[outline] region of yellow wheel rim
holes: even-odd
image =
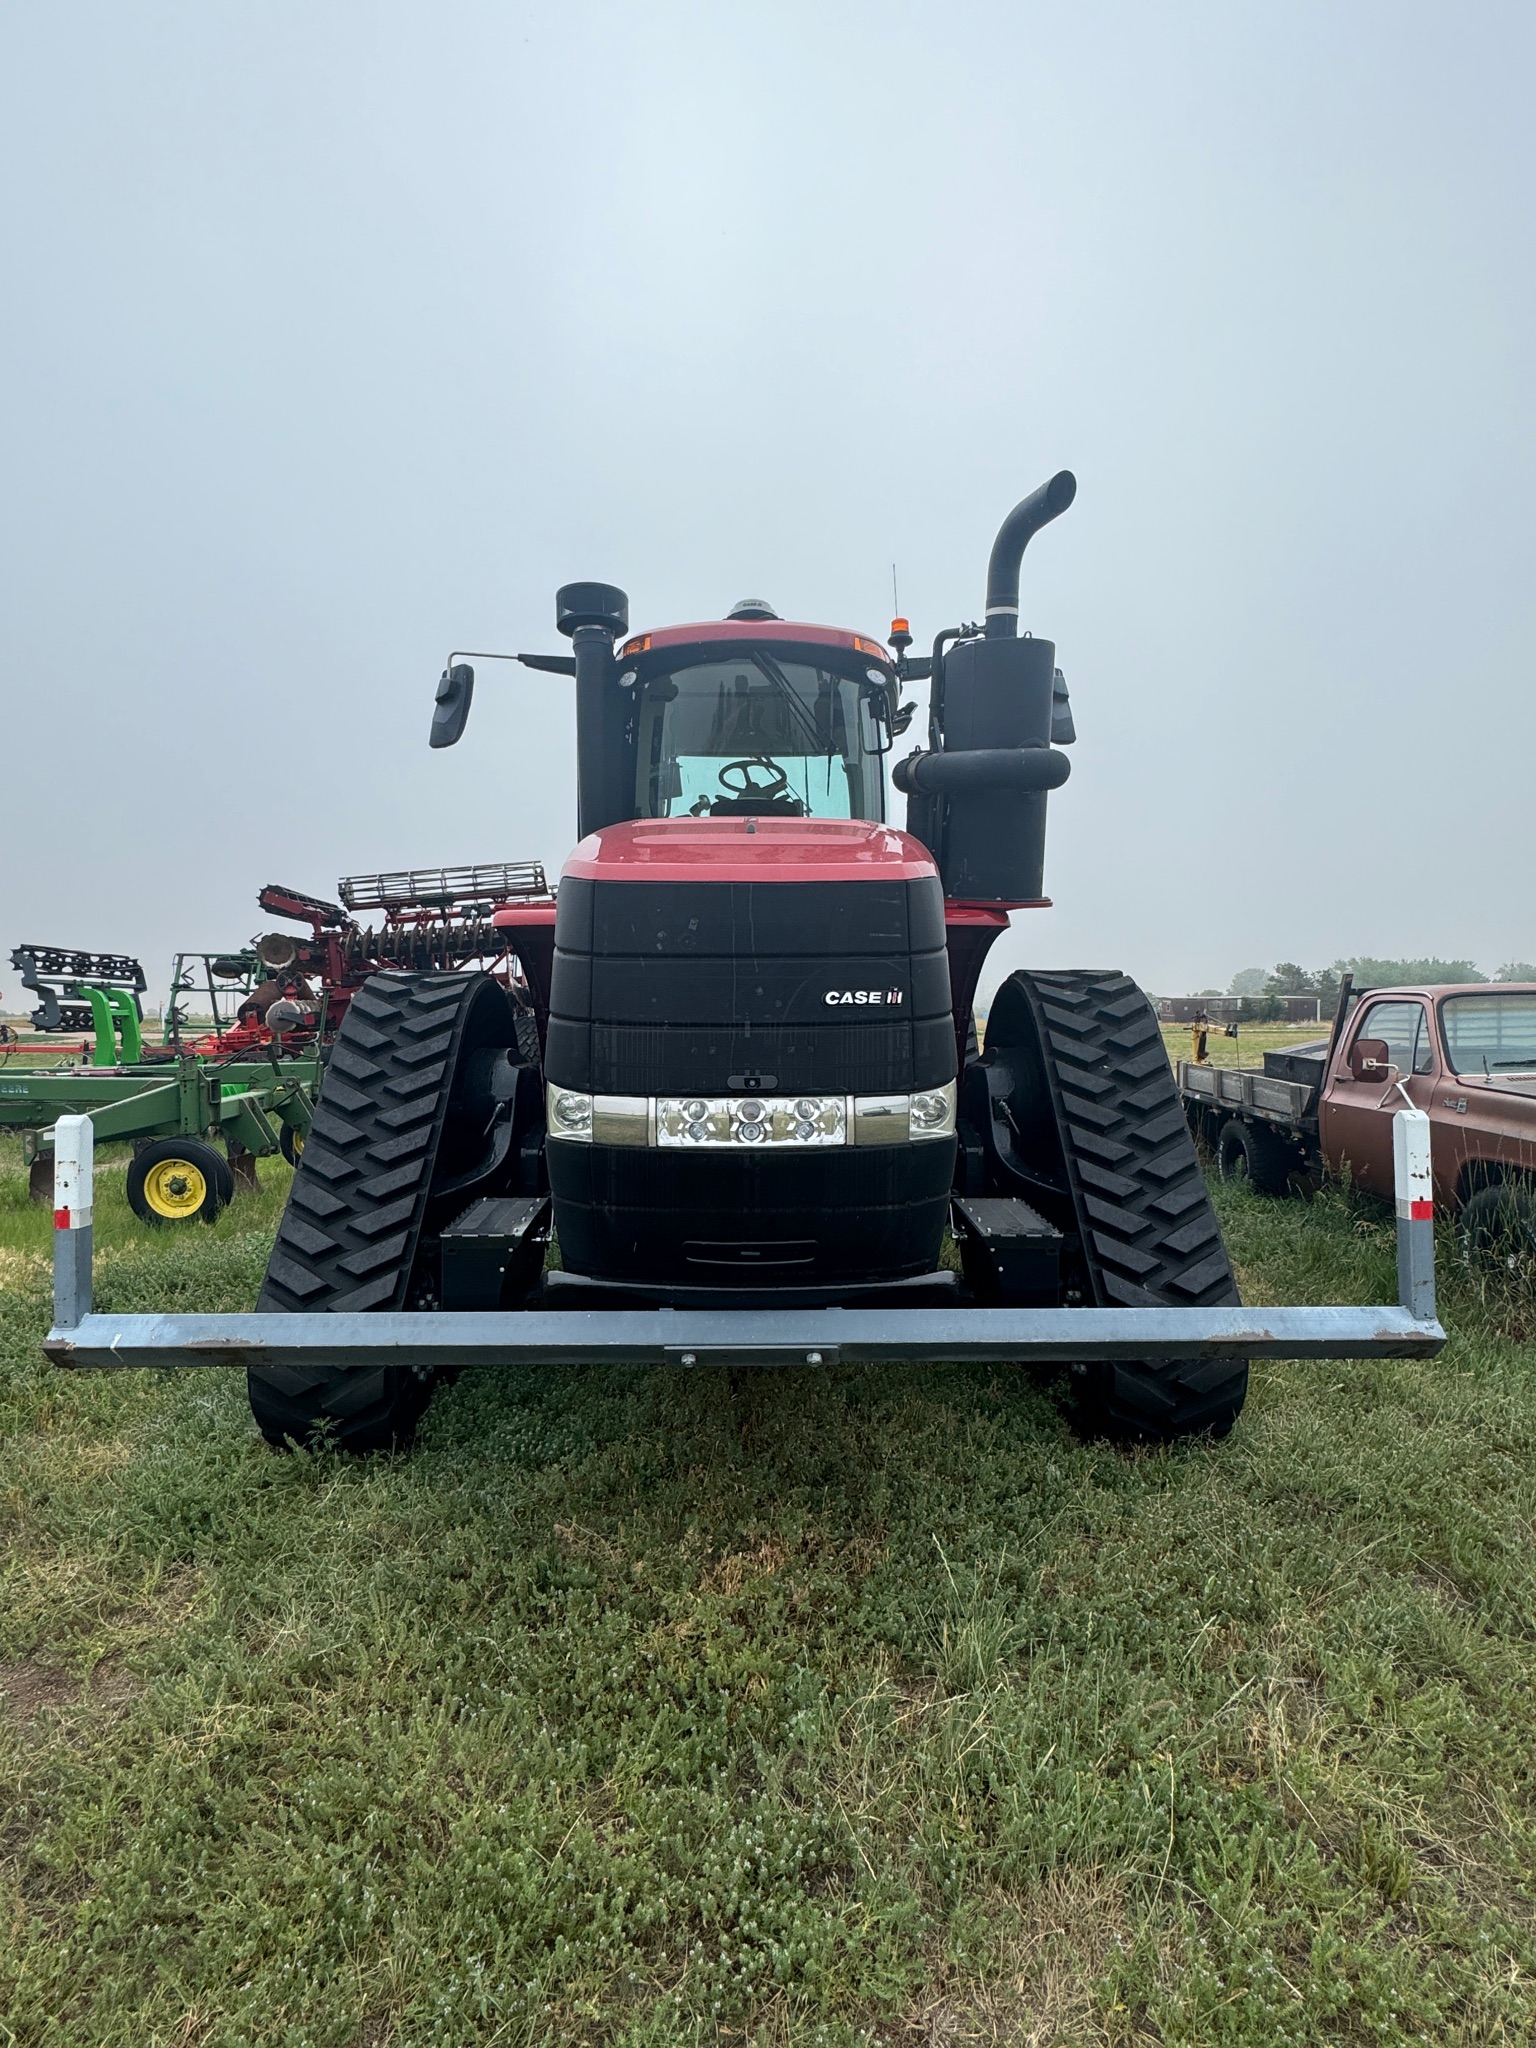
[[[202,1170],[187,1160],[171,1159],[157,1162],[146,1173],[143,1190],[146,1203],[156,1215],[171,1221],[188,1220],[202,1209],[207,1198],[208,1185]]]
[[[295,1130],[291,1132],[290,1143],[291,1150],[295,1159],[303,1153],[305,1141],[304,1134]]]

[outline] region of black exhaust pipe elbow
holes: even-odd
[[[986,600],[985,634],[988,638],[1017,637],[1020,570],[1024,550],[1035,533],[1070,507],[1076,494],[1076,479],[1070,471],[1062,470],[1016,505],[1003,521],[994,542],[989,561]]]
[[[962,797],[1000,792],[1033,793],[1059,788],[1069,777],[1071,764],[1068,756],[1050,747],[1037,745],[1015,748],[978,749],[952,752],[915,752],[894,765],[892,773],[895,786],[907,795]]]

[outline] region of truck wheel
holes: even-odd
[[[1504,1265],[1511,1268],[1536,1254],[1536,1190],[1521,1183],[1501,1183],[1481,1189],[1468,1200],[1459,1217],[1459,1235],[1463,1258],[1468,1264],[1481,1266]]]
[[[1069,1234],[1074,1248],[1065,1264],[1068,1299],[1099,1306],[1232,1305],[1240,1300],[1154,1012],[1144,993],[1124,974],[1017,972],[1004,983],[993,1003],[985,1041],[993,1156],[999,1191],[1019,1195]],[[1087,1433],[1143,1443],[1230,1432],[1246,1398],[1247,1362],[1220,1358],[1090,1364],[1076,1375],[1078,1424]]]
[[[1222,1126],[1216,1144],[1217,1165],[1222,1180],[1234,1184],[1247,1183],[1265,1194],[1282,1195],[1287,1192],[1290,1174],[1298,1163],[1294,1152],[1278,1136],[1262,1126],[1251,1125],[1234,1116]]]
[[[485,1180],[501,1166],[492,1071],[498,1058],[516,1044],[513,1012],[504,991],[489,976],[477,973],[377,974],[352,999],[334,1042],[323,1094],[301,1153],[256,1307],[261,1312],[378,1312],[432,1304],[436,1292],[432,1234],[479,1193],[499,1191]],[[354,1453],[400,1448],[408,1444],[433,1392],[434,1380],[398,1366],[327,1367],[299,1364],[248,1373],[251,1410],[264,1436],[276,1449],[323,1440]]]
[[[178,1137],[153,1140],[138,1150],[128,1168],[126,1179],[127,1200],[136,1217],[154,1226],[214,1220],[234,1195],[234,1177],[225,1158],[212,1146],[199,1140]]]

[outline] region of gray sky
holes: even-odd
[[[555,648],[553,589],[578,576],[622,583],[636,628],[717,614],[748,592],[792,615],[886,633],[893,559],[918,637],[980,609],[990,538],[1011,503],[1061,465],[1078,473],[1078,504],[1025,558],[1024,622],[1057,642],[1081,733],[1071,783],[1053,800],[1046,883],[1059,908],[1018,918],[1004,964],[1120,965],[1161,991],[1221,982],[1247,964],[1358,953],[1532,957],[1533,580],[1534,11],[1527,5],[802,5],[224,4],[0,5],[0,672],[4,688],[0,991],[18,1001],[8,948],[22,938],[137,951],[161,982],[174,948],[237,944],[263,925],[254,892],[267,879],[330,894],[338,875],[384,866],[565,855],[574,836],[573,710],[564,680],[485,666],[466,741],[436,756],[424,744],[434,681],[449,647]]]

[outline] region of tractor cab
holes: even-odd
[[[631,815],[639,819],[777,817],[884,821],[886,767],[899,682],[889,656],[877,643],[848,632],[781,621],[764,606],[749,600],[721,622],[681,627],[637,637],[619,650],[617,679],[631,706],[625,743],[634,766]]]

